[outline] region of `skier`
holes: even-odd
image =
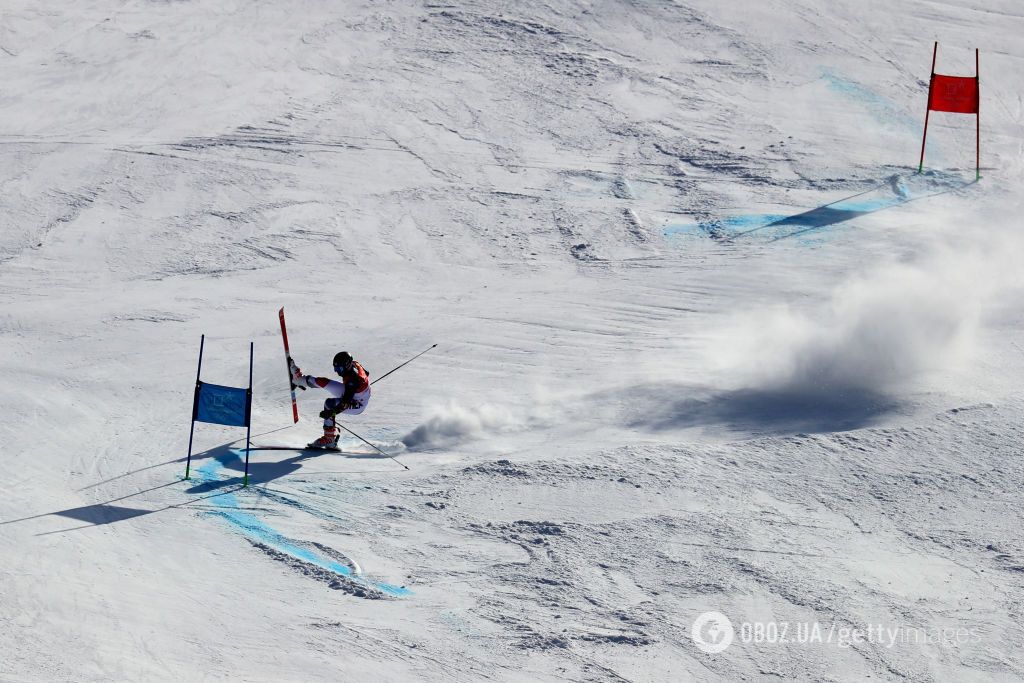
[[[368,405],[371,394],[370,390],[369,373],[347,352],[336,353],[333,360],[334,371],[341,376],[341,381],[309,375],[304,375],[293,360],[289,358],[293,384],[301,389],[310,388],[323,388],[332,396],[324,402],[324,409],[319,415],[324,419],[323,436],[309,444],[307,448],[337,450],[339,434],[334,417],[339,414],[357,415],[362,413]]]

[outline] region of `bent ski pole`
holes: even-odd
[[[389,375],[408,364],[419,357],[436,347],[439,344],[435,343],[432,346],[389,371],[376,379],[370,383],[372,385],[380,381]]]
[[[364,438],[354,432],[340,423],[335,421],[336,426],[340,427],[376,450],[383,455],[393,460],[407,470],[410,470],[407,466],[399,461],[393,456],[387,453]]]

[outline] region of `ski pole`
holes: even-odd
[[[393,456],[387,453],[340,423],[335,421],[335,424],[376,450],[383,455],[393,460],[407,470],[410,470],[407,466],[399,461]]]
[[[435,343],[429,348],[413,357],[379,377],[370,383],[372,387],[372,385],[380,381],[389,375],[401,368],[410,363],[417,358],[423,355],[434,348],[439,344]]]

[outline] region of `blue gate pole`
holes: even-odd
[[[198,401],[200,389],[200,384],[201,366],[205,336],[204,333],[201,337],[201,343],[197,371],[197,375],[194,395],[188,452],[185,476],[186,480],[190,478],[190,464],[195,422],[198,405]]]
[[[251,421],[252,389],[253,359],[253,342],[250,342],[250,357],[249,380],[246,402],[246,424],[247,428],[245,469],[244,473],[243,486],[248,486],[248,471],[250,447]]]

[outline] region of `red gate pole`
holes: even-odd
[[[976,124],[976,181],[980,180],[980,83],[979,60],[979,51],[976,47],[976,84],[978,103],[977,101]]]
[[[931,94],[934,81],[936,59],[937,55],[937,41],[935,41],[933,51],[933,59],[929,84],[928,97],[928,102],[926,108],[926,116],[922,141],[921,153],[918,172],[921,173],[923,169],[923,163],[925,151],[925,147],[930,110]]]

